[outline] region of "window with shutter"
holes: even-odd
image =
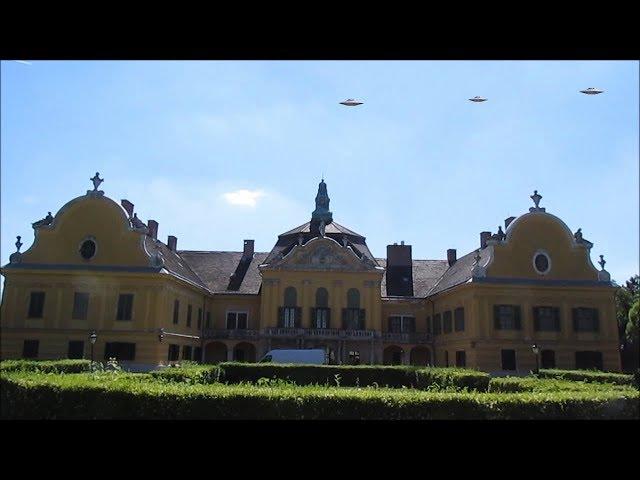
[[[494,328],[498,330],[520,330],[521,328],[520,306],[516,305],[494,305]]]
[[[593,308],[587,308],[582,307],[573,309],[573,315],[574,331],[579,332],[597,332],[599,329],[599,325],[598,310]]]
[[[28,318],[42,318],[43,314],[45,298],[45,292],[31,292],[30,296],[30,300],[28,312]]]
[[[541,368],[546,369],[552,369],[556,367],[555,360],[555,352],[552,350],[543,350],[541,353]]]
[[[80,359],[84,358],[84,341],[69,341],[68,346],[68,359]]]
[[[89,294],[80,292],[74,292],[74,299],[72,315],[72,319],[77,320],[87,320],[88,312]]]
[[[114,358],[119,361],[131,361],[135,360],[135,353],[136,345],[135,343],[121,342],[107,342],[105,345],[105,355],[104,353],[105,360],[112,358]]]
[[[300,307],[295,307],[294,313],[295,317],[294,318],[294,322],[295,328],[300,328],[301,326],[302,312],[302,308]]]
[[[24,340],[23,347],[22,358],[28,359],[37,358],[39,350],[39,340]]]
[[[240,329],[248,329],[248,312],[240,311],[228,311],[227,313],[226,328],[231,330]]]
[[[330,308],[322,308],[311,308],[311,316],[313,323],[314,328],[319,329],[323,329],[330,328],[329,326]]]
[[[279,307],[278,310],[278,327],[280,328],[284,327],[284,307]]]
[[[455,309],[454,314],[454,321],[455,325],[454,327],[456,332],[460,331],[464,331],[465,327],[464,308],[460,307]]]
[[[192,305],[188,305],[187,314],[186,325],[187,327],[191,327],[192,319]]]
[[[201,308],[198,309],[197,326],[197,327],[199,331],[202,327],[202,316],[203,312]]]
[[[191,360],[192,358],[192,346],[186,345],[184,346],[183,347],[183,352],[182,359],[185,360]]]
[[[173,324],[178,324],[179,322],[179,304],[180,304],[179,300],[175,300],[174,302],[173,317]]]
[[[596,351],[578,351],[575,353],[576,369],[583,369],[592,370],[594,369],[599,370],[603,370],[603,363],[602,352]]]
[[[443,314],[443,333],[451,333],[452,329],[452,315],[451,311],[445,311]]]
[[[392,316],[388,318],[389,324],[389,332],[394,333],[401,333],[401,317],[397,316]]]
[[[132,317],[133,294],[120,294],[118,299],[118,303],[116,320],[123,321],[131,321]]]
[[[248,327],[248,316],[247,312],[237,312],[237,324],[236,328],[239,329],[247,329]]]
[[[441,316],[439,313],[434,315],[433,320],[433,335],[437,335],[441,334]]]
[[[559,331],[559,308],[545,306],[533,307],[534,325],[535,331]]]
[[[168,361],[172,362],[174,361],[178,361],[179,359],[179,353],[180,349],[179,345],[174,344],[170,344],[168,347]]]
[[[516,370],[516,354],[515,350],[509,349],[501,350],[502,364],[502,370],[507,370],[511,371]]]

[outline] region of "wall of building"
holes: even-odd
[[[381,330],[381,311],[380,280],[381,274],[377,272],[347,272],[325,271],[264,271],[261,294],[262,299],[261,308],[262,328],[278,326],[278,308],[284,305],[284,292],[287,287],[291,286],[297,289],[297,306],[302,307],[302,328],[311,328],[311,308],[316,306],[315,301],[316,289],[321,288],[326,288],[329,294],[329,305],[331,309],[331,328],[341,328],[342,320],[342,309],[347,307],[347,291],[353,287],[360,291],[360,308],[365,309],[365,329],[376,330]]]

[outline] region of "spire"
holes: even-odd
[[[332,223],[332,212],[329,211],[329,207],[330,199],[327,192],[327,186],[323,178],[318,187],[318,192],[315,199],[316,207],[312,214],[311,225],[311,231],[314,233],[319,233],[320,224],[323,222],[325,226]]]

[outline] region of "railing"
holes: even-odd
[[[304,337],[321,339],[343,339],[347,338],[358,339],[369,339],[375,337],[375,332],[371,330],[346,330],[329,328],[329,329],[312,329],[298,328],[267,328],[263,330],[263,335],[270,337]]]
[[[214,339],[258,339],[260,336],[260,330],[236,329],[205,329],[203,335],[206,340],[207,338]]]
[[[381,335],[383,341],[399,343],[415,343],[413,344],[427,343],[431,342],[432,338],[431,334],[427,333],[403,333],[383,332]]]
[[[390,342],[408,344],[418,344],[429,343],[432,339],[432,335],[427,333],[405,333],[377,332],[373,330],[349,330],[330,328],[321,329],[311,328],[302,328],[271,327],[260,330],[236,329],[205,329],[203,333],[203,339],[251,339],[256,340],[269,337],[290,338],[331,339],[339,340],[344,339],[362,340],[381,339],[386,342]]]

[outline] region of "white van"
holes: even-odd
[[[260,363],[265,363],[270,362],[274,363],[315,364],[320,365],[329,363],[328,353],[323,349],[294,349],[290,350],[282,349],[276,349],[268,352],[260,361]]]

